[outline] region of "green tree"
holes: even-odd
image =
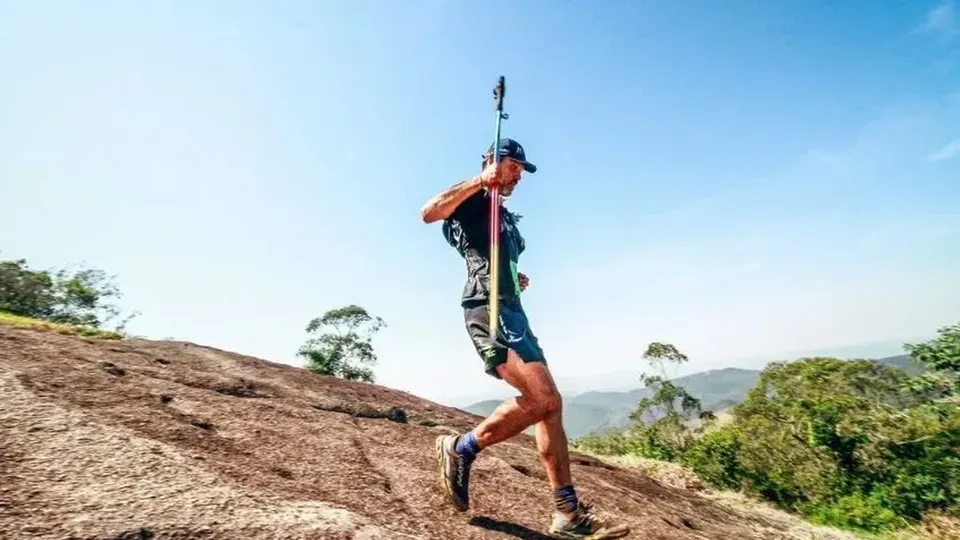
[[[728,425],[702,435],[683,457],[682,463],[694,471],[701,480],[717,488],[739,490],[744,477],[744,472],[740,465],[739,455],[740,451],[739,434],[736,425]]]
[[[123,316],[118,305],[114,302],[123,296],[114,281],[115,276],[109,276],[102,270],[80,266],[73,270],[66,268],[43,270],[30,269],[25,259],[0,261],[0,311],[57,323],[81,325],[102,328],[112,323],[112,328],[122,332],[127,323],[136,316],[136,312]]]
[[[697,415],[703,420],[710,420],[713,415],[702,411],[700,401],[691,395],[681,386],[676,385],[667,375],[667,365],[678,366],[688,361],[688,357],[671,344],[651,342],[642,357],[656,373],[652,375],[641,374],[641,381],[654,393],[650,396],[641,399],[630,416],[633,426],[631,435],[634,440],[634,447],[644,456],[659,459],[673,460],[679,458],[693,442],[694,435],[684,422]]]
[[[654,392],[652,396],[641,399],[631,415],[631,419],[635,422],[642,422],[646,419],[655,418],[664,418],[673,421],[682,421],[689,418],[691,414],[698,414],[702,411],[700,401],[688,393],[684,388],[673,383],[667,375],[667,365],[679,365],[688,362],[688,357],[677,349],[674,345],[652,342],[644,353],[643,358],[653,369],[656,373],[652,375],[642,373],[640,377],[645,386]]]
[[[927,342],[914,344],[906,344],[905,349],[912,358],[923,365],[928,371],[908,381],[908,387],[918,394],[925,395],[936,401],[957,404],[960,399],[960,322],[949,326],[938,328],[937,337]]]
[[[49,272],[31,270],[24,259],[0,261],[0,311],[22,316],[46,320],[51,320],[54,313],[55,298],[53,294],[53,279]]]
[[[374,374],[370,366],[375,365],[377,358],[372,342],[373,335],[386,325],[380,317],[373,316],[365,309],[356,305],[349,305],[328,311],[321,316],[311,320],[305,330],[311,337],[301,347],[297,355],[305,358],[307,368],[321,375],[328,375],[351,380],[374,381]]]
[[[751,472],[750,484],[756,491],[781,505],[796,509],[801,504],[829,499],[830,494],[844,492],[853,487],[847,483],[858,476],[865,458],[863,451],[885,406],[896,410],[901,401],[899,386],[904,377],[903,372],[869,360],[841,360],[833,358],[808,358],[796,361],[772,363],[763,371],[757,385],[749,392],[746,400],[734,409],[740,433],[740,457],[743,467]]]
[[[768,365],[744,402],[734,408],[735,422],[699,439],[684,460],[702,479],[720,487],[738,487],[762,496],[784,508],[799,511],[817,521],[845,527],[877,530],[896,528],[919,519],[929,510],[956,508],[960,487],[960,460],[955,449],[960,445],[960,415],[957,410],[926,401],[902,388],[908,376],[904,371],[869,360],[843,360],[832,358],[807,358],[791,362],[779,362]]]

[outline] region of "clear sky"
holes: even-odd
[[[785,1],[673,2],[507,1],[52,2],[0,0],[0,258],[26,258],[36,268],[83,262],[117,274],[127,308],[141,311],[128,330],[152,338],[174,337],[293,364],[309,318],[348,303],[359,303],[388,322],[376,339],[378,382],[438,400],[504,389],[487,376],[464,331],[459,303],[464,265],[442,238],[439,226],[420,223],[418,209],[434,193],[478,171],[479,157],[494,137],[491,89],[500,74],[507,79],[505,135],[519,139],[540,171],[526,177],[508,205],[520,214],[528,247],[520,266],[532,279],[523,302],[556,374],[561,380],[641,368],[640,352],[650,340],[671,341],[691,356],[689,371],[736,365],[734,360],[924,336],[960,318],[960,6],[947,2]]]

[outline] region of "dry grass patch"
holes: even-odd
[[[81,326],[55,323],[11,314],[4,312],[0,312],[0,325],[55,333],[67,335],[73,335],[96,339],[104,339],[117,340],[124,339],[122,335],[116,332],[85,326]]]

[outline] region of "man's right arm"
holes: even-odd
[[[422,220],[426,223],[431,223],[438,220],[445,220],[454,212],[461,203],[479,191],[484,185],[482,175],[477,175],[472,178],[455,184],[432,198],[422,207],[420,213]]]

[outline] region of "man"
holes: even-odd
[[[517,187],[524,171],[534,173],[538,168],[526,159],[523,147],[513,139],[500,139],[499,144],[501,163],[494,165],[493,144],[483,156],[482,173],[453,185],[427,202],[420,212],[425,224],[443,220],[442,231],[447,241],[466,260],[467,276],[461,300],[467,332],[484,363],[486,373],[511,385],[520,392],[520,396],[507,400],[469,433],[438,437],[436,450],[444,488],[455,506],[461,511],[469,509],[469,480],[472,463],[481,450],[513,437],[535,423],[537,447],[551,484],[556,511],[548,532],[557,538],[597,540],[622,537],[629,532],[628,527],[605,525],[577,495],[571,479],[567,441],[561,419],[561,398],[536,337],[532,331],[520,301],[520,294],[530,283],[525,275],[517,271],[518,258],[525,248],[525,243],[517,228],[518,217],[501,207],[500,240],[499,331],[495,339],[491,339],[489,323],[490,263],[490,187],[499,186],[502,197],[509,197]]]

